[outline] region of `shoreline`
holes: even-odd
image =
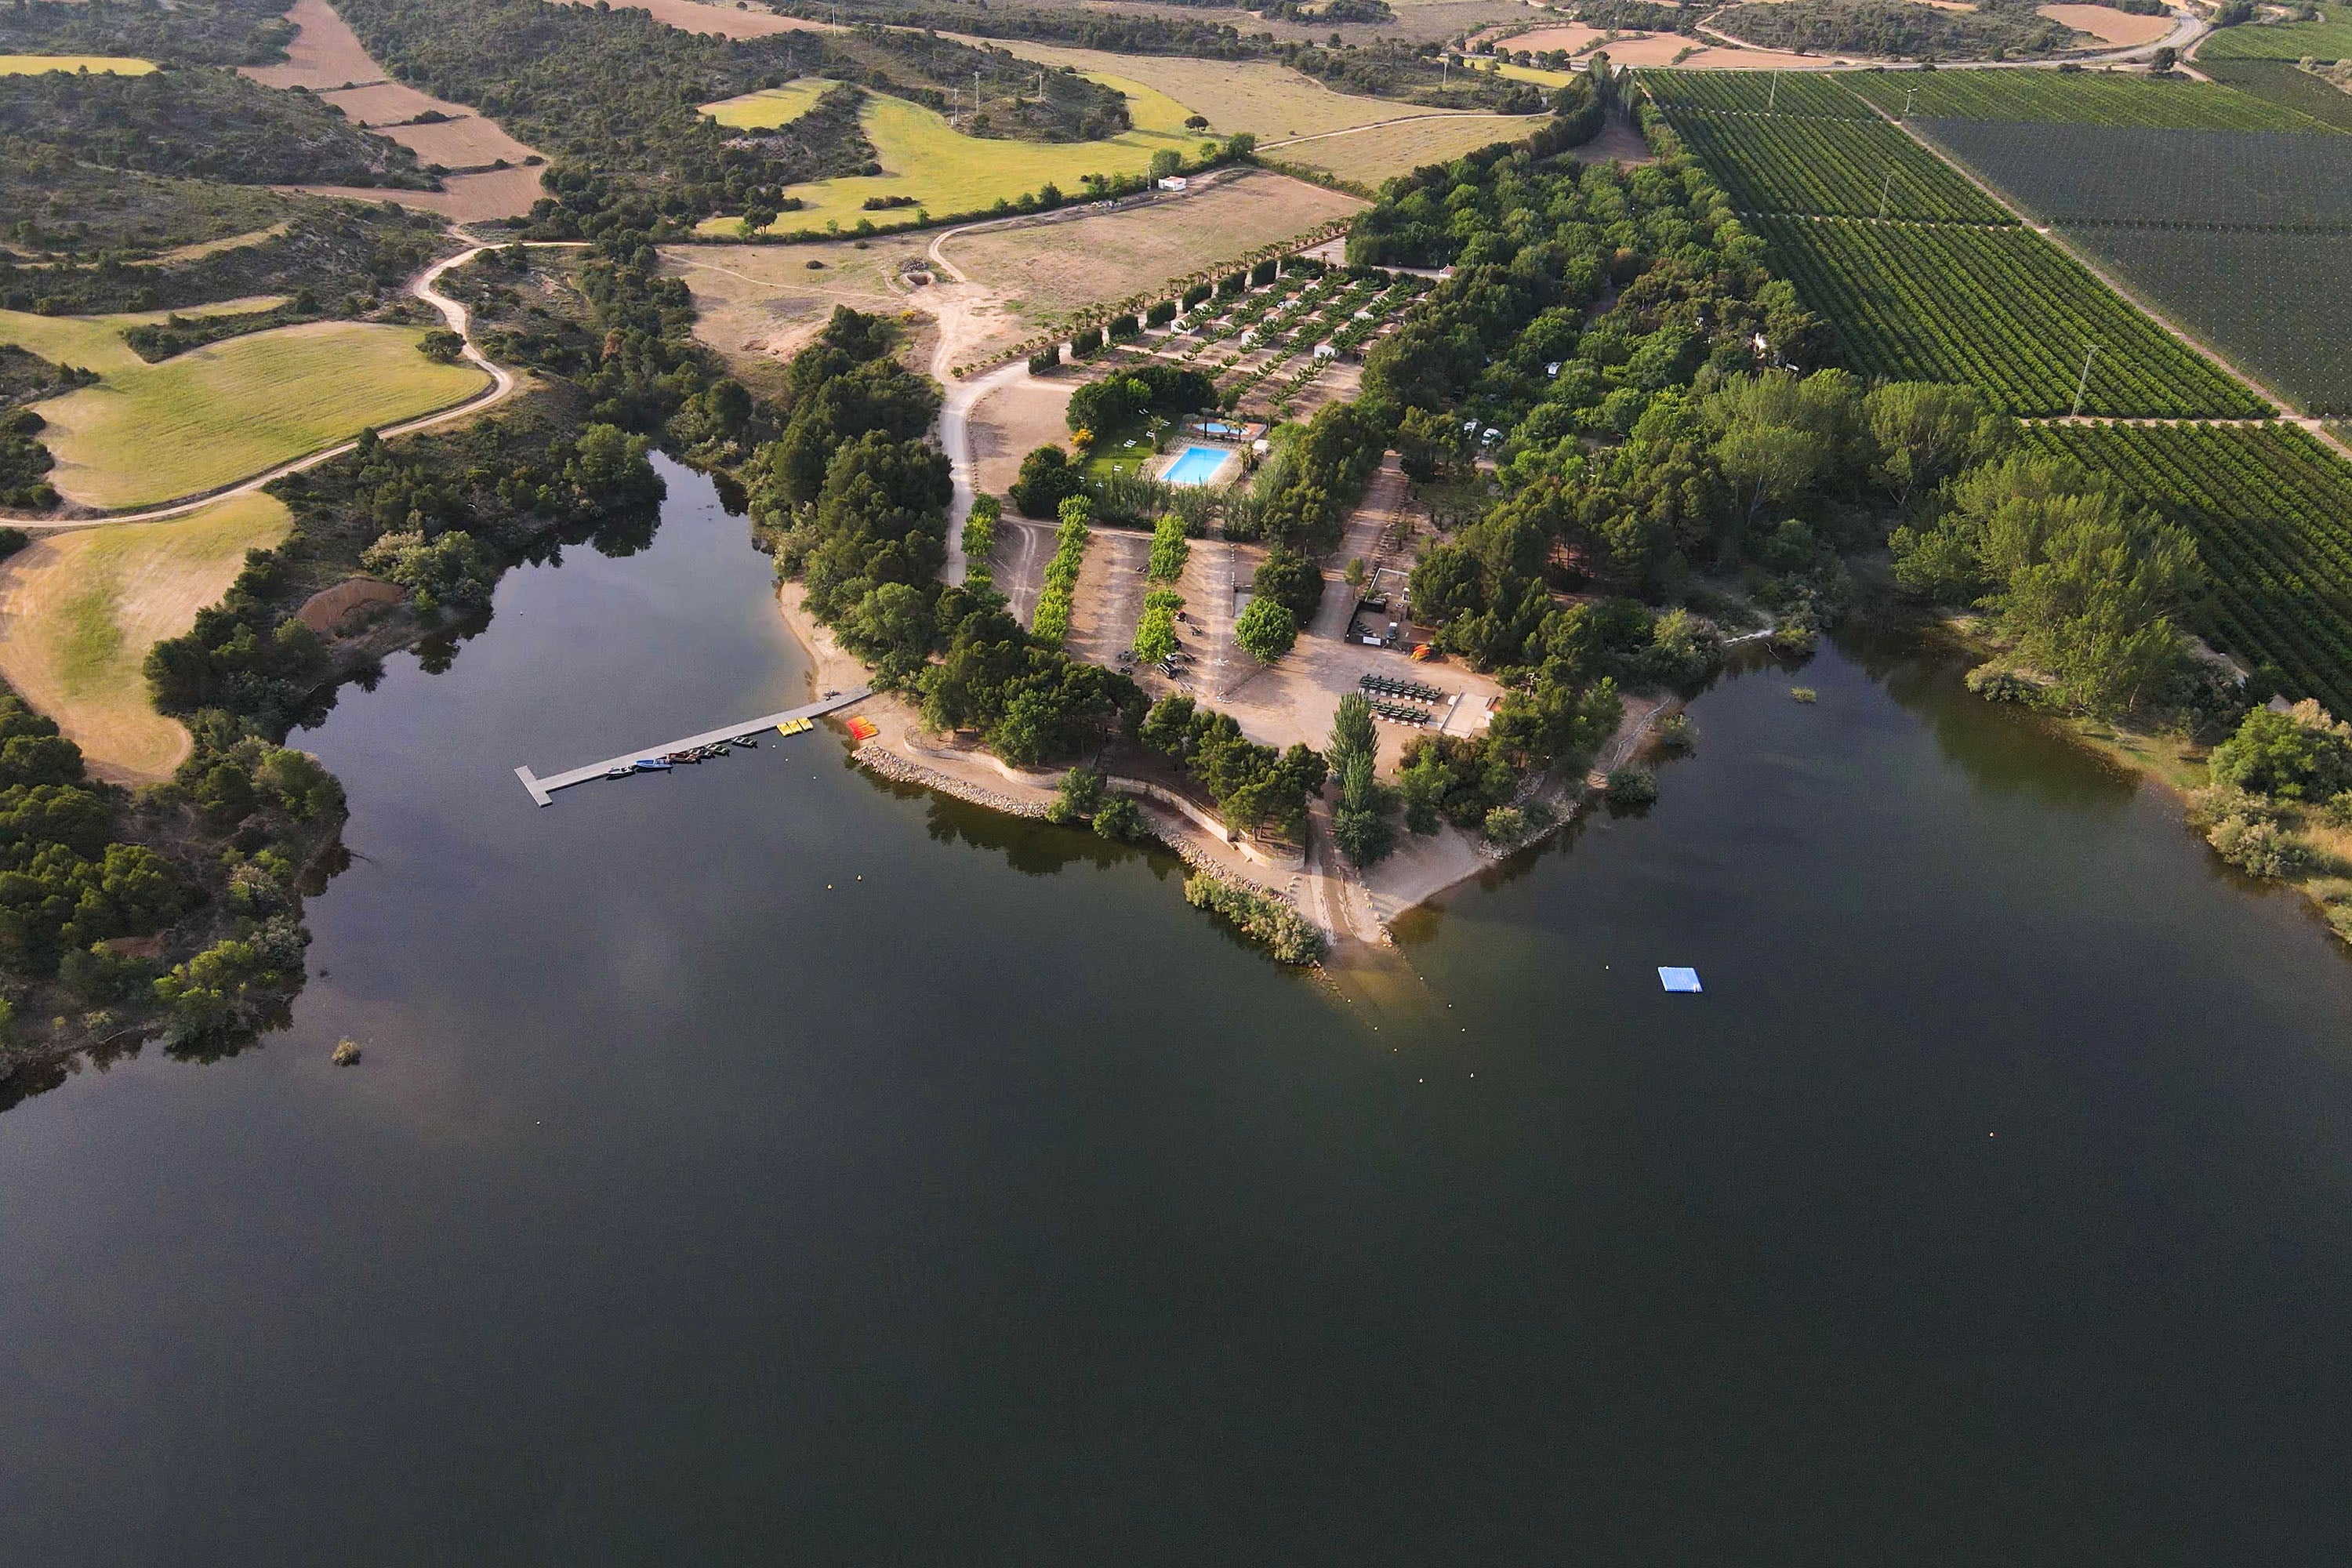
[[[1393,921],[1549,840],[1581,816],[1601,795],[1597,780],[1643,754],[1661,719],[1682,709],[1678,700],[1633,698],[1609,743],[1582,774],[1545,773],[1517,804],[1542,798],[1559,813],[1551,825],[1505,848],[1449,825],[1424,839],[1401,833],[1398,850],[1366,874],[1343,863],[1327,869],[1312,848],[1298,867],[1269,864],[1213,836],[1129,780],[1110,781],[1138,805],[1151,837],[1191,867],[1281,901],[1297,910],[1325,932],[1331,945],[1324,965],[1342,967],[1394,946]],[[859,705],[859,713],[877,727],[878,734],[852,747],[850,758],[879,777],[928,789],[1008,816],[1042,821],[1066,769],[1021,770],[976,747],[944,747],[925,732],[916,708],[897,693],[877,691]],[[777,587],[776,608],[787,632],[811,658],[811,696],[866,682],[869,672],[807,610],[803,585],[787,580]]]

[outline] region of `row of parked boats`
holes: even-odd
[[[636,759],[633,763],[617,764],[606,770],[604,776],[609,779],[625,778],[638,773],[665,772],[683,764],[696,764],[730,755],[733,748],[756,749],[760,743],[757,734],[745,733],[710,743]],[[807,717],[784,721],[775,726],[779,734],[787,737],[805,732],[814,727],[814,721]]]

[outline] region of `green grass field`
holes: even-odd
[[[1263,141],[1317,134],[1430,110],[1390,100],[1338,92],[1299,71],[1273,61],[1195,59],[1178,57],[1141,57],[1008,39],[990,41],[1023,58],[1054,65],[1069,65],[1098,80],[1126,89],[1129,81],[1148,80],[1153,89],[1207,118],[1213,135],[1252,132]]]
[[[43,538],[0,566],[11,611],[0,625],[0,672],[22,696],[57,721],[104,777],[147,780],[166,776],[189,751],[189,737],[177,722],[156,713],[142,666],[155,641],[188,631],[200,609],[217,601],[241,569],[247,551],[281,542],[290,527],[290,513],[275,497],[256,493],[225,500],[180,520],[66,532]]]
[[[1127,94],[1134,128],[1115,138],[1089,142],[1055,143],[966,136],[937,112],[898,98],[871,94],[861,114],[861,125],[886,172],[879,176],[847,176],[787,188],[806,205],[780,217],[775,228],[786,233],[835,224],[846,232],[864,219],[881,230],[911,226],[924,214],[940,216],[982,210],[1000,199],[1009,202],[1052,183],[1066,192],[1076,191],[1087,174],[1129,174],[1146,172],[1155,153],[1167,149],[1188,158],[1197,154],[1203,138],[1181,126],[1192,110],[1167,95],[1130,79],[1096,77]],[[871,198],[911,197],[917,205],[872,211],[863,205]],[[707,221],[702,232],[730,235],[740,230],[737,219]]]
[[[158,68],[151,60],[131,57],[0,54],[0,76],[45,74],[52,71],[121,75],[127,76],[150,74]]]
[[[364,428],[394,423],[459,402],[484,384],[481,373],[470,365],[436,363],[415,351],[421,329],[321,321],[235,338],[151,365],[139,362],[100,364],[101,382],[37,406],[49,424],[40,437],[58,460],[48,479],[62,495],[83,505],[117,510],[152,504],[213,489],[349,437]],[[0,338],[6,338],[16,317],[0,317]],[[50,358],[41,345],[20,338],[22,345]],[[89,356],[68,353],[68,363],[90,363]]]
[[[162,322],[172,313],[163,311],[82,317],[55,317],[0,310],[0,342],[17,346],[54,363],[68,364],[104,374],[144,368],[145,363],[122,339],[122,330],[135,325]],[[178,312],[184,318],[268,310],[283,302],[283,296],[261,296],[187,308]]]
[[[702,111],[721,125],[731,129],[763,130],[778,128],[803,117],[827,90],[841,84],[825,79],[799,79],[780,88],[765,89],[702,107]]]
[[[1962,119],[2180,129],[2326,132],[2330,128],[2297,110],[2213,83],[2086,72],[1968,70],[1927,72],[1853,72],[1828,79],[1890,113],[1919,120]]]

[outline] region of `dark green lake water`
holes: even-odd
[[[701,481],[678,472],[651,548],[512,573],[488,627],[436,675],[407,655],[304,738],[349,784],[355,865],[311,905],[313,980],[288,1033],[208,1067],[144,1054],[0,1115],[0,1563],[2341,1563],[2352,1559],[2344,1461],[2352,1380],[2352,968],[2301,903],[2225,877],[2168,805],[1897,648],[1825,650],[1801,707],[1776,669],[1728,679],[1694,705],[1703,738],[1647,816],[1601,822],[1408,922],[1405,952],[1426,990],[1377,1007],[1269,966],[1180,901],[1171,864],[874,783],[824,731],[670,777],[583,786],[538,811],[512,778],[790,704],[806,689],[755,555]],[[1663,995],[1658,963],[1696,964],[1706,996]],[[340,1036],[367,1047],[356,1070],[327,1064]]]

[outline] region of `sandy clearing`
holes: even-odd
[[[2169,34],[2176,24],[2171,15],[2142,16],[2129,14],[2101,5],[2082,4],[2061,4],[2038,6],[2036,14],[2092,36],[2115,47],[2131,47],[2156,42]]]
[[[190,750],[190,737],[180,724],[155,712],[142,668],[153,643],[188,631],[200,609],[218,602],[242,567],[247,550],[277,543],[290,529],[290,514],[277,499],[257,493],[230,499],[181,521],[121,525],[46,536],[0,565],[0,675],[81,748],[94,773],[121,783],[149,782],[167,776]]]
[[[411,209],[432,212],[459,222],[483,221],[525,215],[542,194],[540,167],[516,167],[477,174],[445,176],[443,192],[325,185],[298,185],[271,187],[285,193],[369,202],[390,202]]]
[[[394,584],[365,577],[352,577],[311,595],[295,613],[294,617],[321,635],[335,636],[344,620],[353,611],[364,605],[398,603],[405,597],[405,591]]]
[[[757,37],[794,31],[833,31],[829,24],[778,16],[769,11],[702,4],[696,0],[630,0],[629,4],[613,8],[646,10],[656,20],[686,31],[733,38]],[[589,4],[592,0],[553,0],[560,4]]]
[[[982,396],[970,416],[977,489],[1002,496],[1016,478],[1021,460],[1030,450],[1045,444],[1067,444],[1066,411],[1071,395],[1081,382],[1076,375],[1067,374],[1042,379],[1025,374]]]

